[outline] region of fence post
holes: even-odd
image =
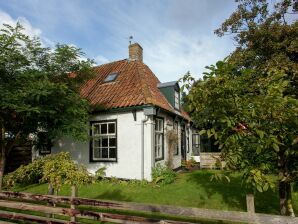
[[[70,208],[72,209],[76,209],[76,207],[74,203],[73,202],[73,198],[77,197],[78,195],[77,187],[73,185],[71,188],[71,203]],[[72,215],[70,221],[72,222],[76,222],[76,217],[72,212]]]
[[[52,184],[49,183],[48,188],[48,195],[54,195],[54,187],[53,189]],[[47,218],[53,218],[53,214],[47,214],[47,216],[46,214]],[[48,202],[47,205],[50,206],[54,206],[54,204],[50,202]]]
[[[250,214],[254,214],[255,212],[254,197],[254,195],[252,194],[247,194],[246,196],[247,212]]]

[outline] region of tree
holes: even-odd
[[[290,81],[287,92],[298,96],[298,44],[297,40],[298,34],[298,23],[297,19],[298,5],[298,0],[279,0],[273,5],[265,0],[235,0],[238,4],[236,11],[232,13],[230,17],[222,23],[221,27],[214,31],[218,36],[229,35],[233,35],[236,46],[236,50],[229,57],[228,61],[240,68],[253,68],[260,72],[260,74],[265,74],[274,69],[285,70],[285,73]]]
[[[27,141],[29,135],[36,135],[41,131],[46,131],[50,139],[63,134],[79,139],[87,138],[87,132],[88,108],[89,110],[88,102],[80,97],[79,89],[82,82],[91,77],[93,73],[91,67],[93,62],[89,60],[79,60],[82,54],[81,50],[72,46],[59,44],[53,49],[43,47],[39,39],[26,36],[22,31],[22,25],[18,24],[14,27],[5,24],[3,29],[0,32],[0,128],[1,140],[0,145],[1,149],[0,154],[0,189],[1,191],[6,158],[16,145],[22,144]]]
[[[297,182],[297,143],[298,139],[297,128],[298,63],[298,22],[293,15],[297,13],[298,7],[298,0],[281,0],[273,5],[265,0],[236,0],[238,7],[231,15],[215,32],[218,36],[232,35],[237,46],[235,51],[227,58],[227,62],[218,62],[216,66],[208,67],[212,70],[207,73],[203,80],[195,82],[187,99],[187,103],[191,110],[194,121],[201,127],[213,127],[207,130],[208,136],[217,138],[225,158],[230,168],[236,168],[244,171],[244,179],[250,183],[260,191],[267,190],[269,186],[273,186],[273,181],[265,177],[268,173],[274,174],[278,177],[281,215],[293,213],[291,206],[291,183]]]
[[[227,163],[227,168],[231,170],[239,170],[243,172],[243,179],[245,184],[261,192],[266,190],[270,187],[274,189],[276,181],[279,183],[280,199],[280,208],[283,215],[293,214],[291,199],[291,183],[297,182],[298,176],[298,101],[295,95],[285,95],[284,93],[291,84],[283,70],[279,71],[274,70],[266,75],[260,75],[258,71],[251,69],[240,69],[226,62],[219,62],[214,66],[209,67],[210,72],[206,73],[203,80],[196,81],[193,85],[188,96],[188,109],[192,111],[191,116],[197,126],[203,129],[199,134],[205,134],[216,139],[215,144],[219,144],[222,153],[222,157]]]

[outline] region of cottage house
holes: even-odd
[[[144,179],[151,180],[151,171],[157,162],[164,164],[171,158],[173,169],[180,167],[182,160],[189,159],[192,153],[192,132],[190,118],[186,112],[182,110],[180,99],[180,89],[177,81],[171,82],[161,83],[146,64],[143,63],[143,48],[137,43],[129,45],[129,58],[105,64],[95,67],[96,76],[83,85],[81,91],[82,96],[89,100],[92,105],[98,105],[98,109],[90,115],[90,142],[76,142],[69,138],[65,138],[57,139],[51,149],[51,153],[57,153],[61,151],[68,151],[76,162],[83,164],[93,173],[100,168],[106,166],[106,175],[120,178],[131,179]],[[167,139],[167,131],[172,130],[178,135],[178,141],[170,152],[169,143]],[[46,150],[42,153],[50,153],[50,151]]]

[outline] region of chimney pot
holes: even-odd
[[[133,43],[135,44],[130,44],[129,47],[129,60],[134,61],[136,61],[137,60],[142,62],[143,60],[143,50],[141,46],[137,43]]]

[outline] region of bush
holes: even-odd
[[[106,168],[105,166],[100,168],[95,172],[94,179],[97,183],[98,182],[103,180],[106,176]]]
[[[171,169],[170,169],[166,166],[160,165],[162,164],[157,164],[152,170],[152,178],[154,183],[169,184],[174,182],[177,176],[176,172],[175,172]]]
[[[58,154],[53,154],[42,157],[35,160],[31,163],[25,166],[22,166],[13,172],[6,175],[3,180],[4,186],[6,188],[11,188],[20,185],[27,185],[37,183],[50,183],[57,192],[63,184],[78,185],[90,182],[90,176],[85,167],[75,164],[73,160],[71,160],[69,153],[62,152]]]
[[[15,171],[8,174],[4,176],[3,182],[4,188],[9,188],[7,189],[14,187],[18,185],[27,185],[31,184],[40,183],[40,181],[43,175],[43,168],[45,163],[52,158],[52,154],[35,160],[31,163],[27,165],[22,165],[17,169]]]

